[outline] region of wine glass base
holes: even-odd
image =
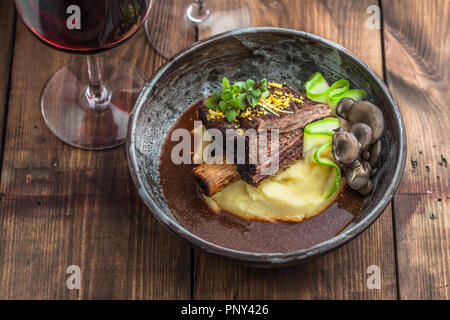
[[[193,1],[191,0],[154,0],[153,4],[148,17],[145,23],[145,28],[148,39],[156,51],[164,57],[169,58],[200,39],[227,31],[252,26],[252,17],[250,9],[246,1],[238,1],[208,0],[205,2],[208,13],[203,21],[195,23],[187,17]]]
[[[87,60],[79,60],[64,67],[51,77],[44,89],[41,101],[41,107],[44,119],[47,125],[57,138],[75,147],[92,150],[99,150],[112,148],[124,143],[126,138],[128,117],[144,84],[144,79],[139,70],[125,62],[114,58],[99,57],[100,67],[104,87],[108,92],[108,99],[97,106],[88,100],[86,93],[89,84]]]

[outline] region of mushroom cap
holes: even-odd
[[[371,180],[369,180],[367,184],[363,187],[358,190],[358,191],[361,195],[365,196],[371,193],[373,189],[373,184]]]
[[[373,137],[372,130],[367,124],[363,123],[355,123],[349,128],[349,132],[353,134],[357,139],[360,144],[360,148],[363,152],[364,151],[369,147]]]
[[[382,135],[384,131],[384,117],[382,111],[378,107],[371,103],[367,101],[359,101],[354,103],[350,109],[347,114],[348,120],[353,123],[359,123],[359,122],[367,124],[372,130],[373,137],[371,142],[373,143],[379,139]]]
[[[350,165],[357,160],[360,152],[359,142],[354,135],[345,131],[334,133],[332,141],[332,146],[334,158],[337,161],[345,165]]]
[[[348,184],[352,189],[357,190],[364,187],[369,181],[369,177],[370,167],[367,162],[364,162],[358,166],[354,168],[347,168],[345,169],[345,173],[347,180]]]
[[[352,98],[349,98],[347,97],[340,100],[336,108],[336,113],[341,117],[345,119],[348,119],[347,115],[352,106],[355,102]]]
[[[361,154],[361,158],[366,161],[369,161],[370,157],[370,152],[366,150],[367,151],[363,151]]]
[[[370,149],[370,164],[372,167],[376,167],[376,164],[378,160],[381,153],[382,145],[381,140],[379,140],[375,142]]]

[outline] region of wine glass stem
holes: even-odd
[[[207,20],[211,14],[209,9],[206,6],[206,0],[193,0],[193,3],[188,7],[187,14],[188,19],[194,23],[198,24]]]
[[[102,81],[102,77],[99,63],[99,59],[97,55],[87,55],[87,61],[89,80],[89,85],[86,91],[86,97],[89,107],[96,110],[102,109],[109,101],[110,93],[108,89],[103,85]]]

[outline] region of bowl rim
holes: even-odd
[[[208,252],[240,262],[261,265],[282,265],[295,263],[305,259],[325,254],[346,244],[364,231],[383,213],[393,197],[400,183],[402,177],[406,159],[406,138],[403,120],[397,104],[383,80],[364,62],[349,50],[334,42],[316,35],[303,31],[283,28],[269,27],[252,27],[229,31],[201,40],[181,51],[171,58],[153,74],[142,90],[129,118],[127,140],[127,154],[130,173],[141,198],[158,221],[171,231],[191,245],[198,247]],[[190,232],[183,227],[174,219],[169,218],[154,202],[145,188],[141,177],[137,173],[138,169],[135,145],[136,139],[135,134],[137,123],[137,116],[145,104],[146,96],[154,87],[166,70],[174,64],[193,52],[212,43],[228,37],[243,36],[257,33],[269,33],[299,37],[318,42],[337,51],[357,64],[370,74],[380,88],[392,107],[399,130],[399,147],[397,161],[393,177],[381,199],[367,215],[356,223],[352,223],[338,235],[328,240],[319,243],[311,247],[288,252],[267,253],[242,251],[224,247],[208,241]]]

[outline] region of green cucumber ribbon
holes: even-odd
[[[321,120],[315,121],[309,124],[305,127],[304,132],[310,134],[326,134],[332,136],[335,134],[334,130],[338,128],[339,126],[339,121],[338,119],[333,117],[329,117]]]
[[[330,191],[325,195],[325,199],[327,199],[331,197],[338,189],[340,184],[341,175],[341,171],[339,167],[332,161],[326,158],[320,158],[321,152],[330,147],[331,147],[332,143],[333,142],[329,142],[322,145],[318,148],[316,150],[314,154],[314,158],[315,162],[321,165],[332,167],[335,169],[335,177]]]
[[[332,138],[335,132],[334,130],[339,127],[339,119],[334,117],[330,117],[321,120],[315,121],[307,125],[304,129],[304,146],[308,145],[311,147],[315,146],[315,150],[313,156],[314,160],[317,164],[332,167],[335,169],[335,175],[333,181],[329,180],[332,184],[330,187],[327,183],[327,191],[325,195],[325,199],[330,198],[338,189],[340,184],[341,174],[340,168],[332,161],[327,158],[322,158],[321,153],[326,149],[332,146]]]
[[[350,89],[350,85],[349,81],[345,79],[341,79],[329,86],[327,82],[321,73],[315,72],[309,79],[305,84],[305,87],[308,98],[314,101],[323,103],[327,103],[334,112],[335,112],[336,107],[340,100],[347,97],[354,99],[356,101],[362,100],[366,93],[364,90],[358,89]]]

